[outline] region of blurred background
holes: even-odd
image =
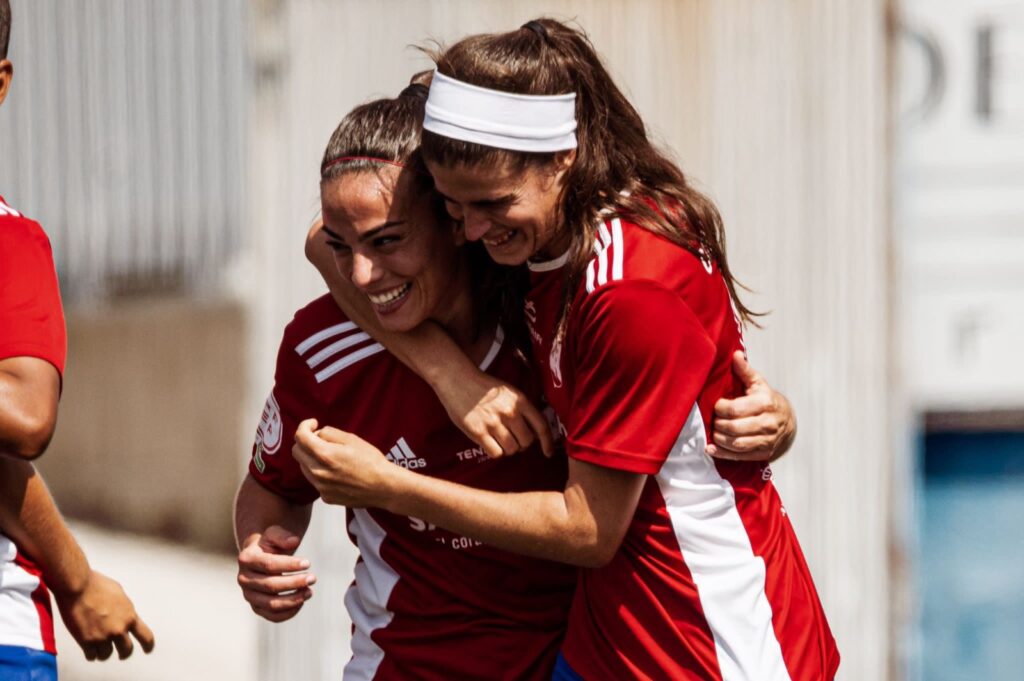
[[[748,331],[752,362],[795,403],[801,426],[796,446],[775,471],[843,654],[840,680],[1017,681],[1024,671],[1024,372],[1015,361],[1024,337],[1024,0],[527,0],[12,0],[14,87],[0,114],[0,191],[11,205],[41,222],[51,237],[67,310],[69,358],[57,436],[39,466],[95,566],[121,580],[158,636],[157,650],[124,663],[87,663],[66,633],[59,638],[62,678],[69,680],[337,679],[348,656],[348,623],[342,603],[354,558],[340,510],[319,508],[301,550],[320,577],[315,596],[294,621],[274,627],[256,620],[236,587],[230,510],[272,376],[279,336],[293,312],[325,289],[301,254],[305,231],[318,212],[318,165],[331,131],[352,105],[397,92],[427,63],[410,45],[514,27],[543,13],[581,23],[657,137],[719,205],[726,220],[733,269],[750,289],[750,307],[770,311],[763,330]]]

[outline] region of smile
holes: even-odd
[[[396,307],[399,302],[408,294],[412,287],[412,283],[407,283],[385,292],[373,294],[367,294],[368,300],[381,312],[386,312]]]
[[[515,236],[516,232],[515,230],[506,230],[505,232],[496,237],[488,238],[483,238],[482,240],[487,247],[499,247],[507,243]]]

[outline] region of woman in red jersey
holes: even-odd
[[[558,22],[538,19],[513,32],[468,37],[439,54],[426,110],[423,153],[437,189],[471,241],[481,241],[496,263],[530,266],[530,283],[524,307],[535,362],[569,457],[569,478],[562,491],[495,493],[424,476],[392,465],[357,436],[308,421],[299,426],[295,456],[325,500],[411,515],[504,549],[583,566],[555,676],[570,679],[832,679],[839,655],[792,528],[764,463],[710,459],[704,449],[713,436],[712,415],[716,402],[742,390],[731,370],[732,355],[742,348],[741,323],[750,313],[737,298],[725,255],[722,224],[715,208],[647,138],[643,122],[611,80],[585,35]],[[447,355],[421,355],[424,376],[449,362]]]
[[[261,417],[249,471],[236,499],[236,534],[239,546],[239,585],[254,611],[274,623],[293,617],[311,595],[314,578],[308,564],[293,555],[308,525],[311,505],[319,496],[291,456],[292,436],[304,417],[363,434],[400,466],[442,479],[501,492],[562,488],[566,475],[564,461],[544,458],[536,447],[514,458],[490,459],[453,425],[429,386],[348,319],[327,295],[297,311],[281,342],[274,387]],[[352,656],[342,675],[345,680],[364,679],[549,678],[562,638],[576,578],[573,567],[503,551],[416,519],[378,509],[351,509],[345,527],[361,554],[345,604],[353,623]],[[325,151],[321,174],[322,211],[337,263],[377,311],[378,323],[395,332],[435,319],[490,376],[529,390],[532,373],[498,326],[496,297],[469,282],[491,278],[480,266],[488,258],[478,243],[466,247],[435,193],[418,151],[426,87],[412,85],[399,98],[379,100],[356,108],[339,125]]]

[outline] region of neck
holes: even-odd
[[[460,348],[478,365],[482,362],[490,348],[494,337],[495,328],[483,328],[478,324],[467,257],[460,257],[458,269],[451,280],[447,295],[442,303],[445,313],[435,317],[435,321],[442,325]]]

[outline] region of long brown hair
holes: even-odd
[[[441,50],[427,50],[440,73],[477,86],[520,94],[549,95],[576,92],[577,157],[565,175],[560,203],[561,219],[572,232],[565,303],[567,307],[593,254],[595,232],[603,209],[626,217],[701,257],[709,257],[719,266],[741,319],[750,322],[755,315],[739,299],[726,256],[724,227],[719,212],[710,199],[690,185],[682,171],[649,140],[643,120],[612,79],[586,34],[552,18],[539,18],[512,32],[474,35]],[[505,163],[514,170],[553,163],[554,154],[509,151],[423,132],[423,157],[441,165],[491,166]]]
[[[430,72],[415,74],[410,84],[395,98],[378,99],[356,107],[339,123],[326,147],[321,164],[321,187],[349,173],[368,172],[379,173],[387,163],[403,166],[402,173],[413,173],[414,189],[419,196],[429,196],[433,213],[440,228],[455,228],[422,158],[420,143]],[[465,245],[470,277],[474,287],[472,294],[476,335],[495,320],[500,321],[511,341],[523,348],[529,345],[521,309],[525,286],[522,273],[516,268],[494,266],[481,243],[470,243]]]

